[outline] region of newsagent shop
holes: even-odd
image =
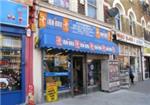
[[[142,60],[142,56],[141,53],[142,55],[141,49],[144,45],[144,41],[142,39],[136,38],[132,36],[117,32],[115,36],[115,40],[116,38],[115,42],[118,44],[119,50],[119,52],[118,59],[120,63],[120,68],[121,70],[125,70],[127,65],[130,65],[133,71],[135,77],[135,81],[139,81],[142,80],[142,67],[141,69],[142,65],[141,67],[142,63],[141,64]]]
[[[58,98],[73,96],[79,95],[82,94],[86,94],[90,92],[101,90],[101,61],[107,60],[109,59],[109,55],[118,54],[118,49],[117,45],[112,42],[111,43],[111,38],[110,29],[103,27],[97,27],[78,21],[61,16],[55,14],[42,11],[40,11],[39,14],[39,48],[41,51],[42,61],[41,59],[42,65],[42,71],[41,69],[42,75],[42,83],[43,97],[45,97],[47,90],[47,84],[49,83],[53,83],[55,82],[58,88]]]
[[[14,2],[6,0],[1,0],[0,2],[2,11],[1,9],[0,24],[1,28],[0,29],[0,76],[1,74],[0,81],[0,89],[1,101],[2,105],[13,105],[20,104],[25,102],[25,38],[26,32],[25,27],[27,26],[28,22],[28,6]],[[6,7],[7,4],[7,9]]]

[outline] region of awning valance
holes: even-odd
[[[40,29],[39,33],[40,47],[43,48],[54,48],[65,49],[75,51],[90,53],[105,54],[118,54],[119,50],[118,51],[118,46],[114,43],[110,41],[109,42],[110,35],[108,30],[89,25],[85,23],[80,22],[66,18],[48,13],[42,12],[40,12],[39,23]]]

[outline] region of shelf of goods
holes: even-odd
[[[20,90],[21,86],[21,77],[20,79],[21,75],[20,77],[21,73],[21,48],[13,46],[14,47],[3,46],[5,45],[1,46],[0,47],[0,72],[1,78],[0,87],[2,91],[11,90]]]

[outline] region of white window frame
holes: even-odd
[[[120,31],[122,31],[122,20],[121,20],[121,13],[120,13],[120,10],[119,13],[115,16],[115,28]],[[120,30],[119,27],[116,27],[118,25],[116,24],[116,20],[119,20],[119,26],[120,26]],[[116,17],[119,14],[119,18],[118,17]],[[118,9],[119,10],[119,9]]]
[[[95,8],[96,10],[95,14],[96,14],[96,16],[94,18],[94,19],[97,19],[97,4],[97,0],[96,0],[96,4],[94,5],[88,2],[88,0],[85,0],[85,10],[86,16],[87,16],[92,18],[94,17],[92,17],[88,15],[88,5],[89,5]]]
[[[131,14],[129,16],[129,28],[131,26],[130,34],[133,35],[135,35],[134,29],[135,27],[135,21]]]

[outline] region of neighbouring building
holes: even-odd
[[[148,56],[150,55],[144,55],[144,50],[143,52],[144,46],[144,40],[145,40],[149,41],[150,35],[149,36],[150,29],[148,25],[150,21],[150,10],[149,1],[147,0],[104,0],[104,12],[105,16],[104,17],[105,22],[110,24],[114,25],[114,42],[118,44],[119,48],[119,55],[117,58],[120,62],[120,69],[125,69],[127,65],[130,65],[134,72],[136,82],[137,81],[141,81],[139,80],[145,79],[145,75],[149,75],[149,66],[150,62]],[[144,67],[143,65],[145,65],[145,69]]]
[[[26,93],[29,76],[30,72],[27,72],[27,69],[30,64],[26,63],[29,59],[26,59],[27,54],[30,51],[27,46],[29,45],[26,34],[31,34],[27,32],[27,30],[29,17],[29,5],[31,6],[33,2],[34,1],[30,0],[30,2],[26,0],[26,2],[23,0],[0,0],[1,9],[0,12],[1,16],[0,17],[0,91],[1,101],[0,103],[3,105],[13,105],[25,103],[27,93]],[[29,56],[27,57],[31,57],[30,60],[32,61],[32,58],[33,57]]]

